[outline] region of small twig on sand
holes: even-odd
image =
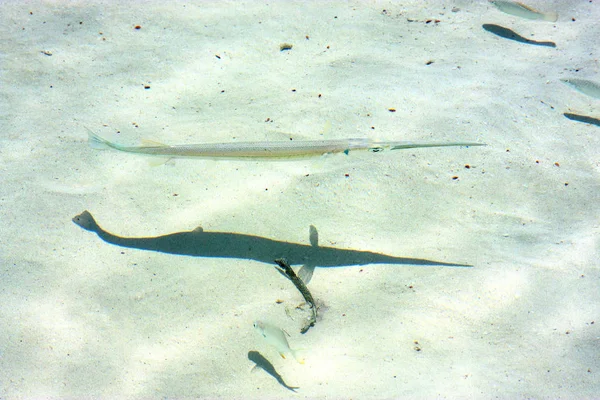
[[[279,265],[275,267],[280,273],[288,278],[293,283],[303,296],[306,302],[310,305],[312,312],[311,316],[307,322],[307,323],[301,330],[302,334],[306,333],[310,328],[315,325],[317,318],[317,308],[314,300],[311,294],[305,284],[296,274],[288,263],[285,258],[281,258],[274,261]]]

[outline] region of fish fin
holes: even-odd
[[[306,264],[301,267],[297,274],[302,281],[307,285],[311,280],[315,269],[317,267],[314,265]]]
[[[110,142],[104,139],[96,134],[90,129],[86,127],[88,131],[88,143],[91,148],[95,149],[99,149],[106,150],[104,149],[114,148],[114,145]]]
[[[328,136],[332,128],[332,124],[330,120],[327,120],[324,125],[322,130],[320,133],[320,135],[324,136]]]
[[[324,153],[315,158],[312,162],[310,166],[310,173],[313,174],[321,173],[329,170],[334,154],[332,153]]]
[[[305,359],[303,355],[304,353],[304,351],[300,349],[296,349],[298,350],[292,350],[291,352],[297,362],[301,364],[305,364]]]
[[[255,364],[250,371],[252,373],[256,373],[258,371],[262,369],[258,364]]]
[[[148,159],[148,162],[151,167],[154,167],[161,166],[169,162],[169,161],[173,159],[169,157],[153,157]]]
[[[148,139],[141,139],[141,145],[144,147],[165,147],[168,146],[164,144],[159,142]]]
[[[317,229],[314,225],[310,225],[309,230],[309,239],[311,246],[316,247],[318,247],[318,233]]]

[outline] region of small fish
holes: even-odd
[[[541,46],[552,47],[556,47],[556,43],[549,41],[536,41],[528,39],[520,35],[514,31],[510,29],[494,24],[483,24],[482,28],[489,32],[506,39],[513,40],[522,43]]]
[[[574,89],[580,92],[596,99],[600,99],[600,85],[597,83],[592,81],[581,79],[571,78],[566,79],[559,79],[564,83]]]
[[[304,364],[303,358],[299,356],[298,351],[291,349],[287,340],[286,336],[290,336],[285,331],[271,324],[260,321],[255,321],[253,325],[255,329],[265,340],[269,344],[275,348],[284,360],[287,353],[291,354],[299,363]]]
[[[152,155],[167,158],[213,158],[246,159],[285,159],[318,156],[329,153],[347,153],[352,150],[367,150],[373,152],[379,152],[385,150],[407,149],[414,148],[460,146],[482,146],[486,144],[467,142],[429,143],[394,141],[375,141],[367,138],[328,140],[252,142],[209,143],[182,145],[167,145],[156,143],[139,146],[123,146],[104,139],[90,131],[88,141],[91,147],[97,149],[113,149],[125,152]]]
[[[513,1],[499,0],[489,0],[489,2],[496,6],[499,10],[505,13],[527,19],[532,20],[541,20],[553,22],[556,22],[558,18],[558,14],[555,12],[549,12],[543,13],[536,10],[522,3]]]
[[[290,386],[286,384],[282,377],[276,370],[272,363],[263,356],[263,355],[256,351],[249,351],[248,354],[248,359],[257,364],[253,367],[252,371],[259,369],[261,369],[268,373],[271,376],[276,379],[278,383],[287,389],[296,392],[296,389],[299,389],[299,387]]]

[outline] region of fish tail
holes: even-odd
[[[116,145],[102,138],[93,132],[88,128],[86,128],[88,131],[88,143],[91,148],[96,149],[103,149],[116,148]]]

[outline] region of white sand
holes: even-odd
[[[600,118],[600,102],[576,92],[558,80],[567,77],[599,80],[598,47],[600,8],[596,2],[532,1],[528,4],[560,13],[558,23],[529,21],[503,14],[484,1],[432,1],[329,3],[226,3],[112,2],[89,4],[85,2],[10,2],[0,5],[0,260],[0,398],[157,398],[161,397],[278,398],[592,398],[600,393],[600,294],[599,281],[600,127],[569,120],[561,114],[568,111]],[[473,268],[374,265],[317,269],[310,287],[315,297],[326,304],[321,321],[304,336],[283,310],[302,301],[298,292],[269,265],[250,260],[180,256],[114,246],[73,224],[70,219],[87,208],[109,232],[123,236],[158,236],[202,227],[207,231],[236,232],[307,245],[309,224],[318,227],[321,245],[437,261],[473,264]],[[144,137],[168,143],[278,139],[277,130],[316,139],[328,120],[332,123],[331,138],[370,136],[393,140],[473,140],[488,143],[486,148],[424,149],[279,163],[183,160],[152,168],[142,156],[89,149],[85,127],[129,145]],[[306,365],[282,359],[251,328],[255,319],[266,319],[289,331],[291,346],[306,349]],[[531,46],[503,39],[481,29],[483,23],[500,24],[532,39],[556,41],[557,48]],[[289,385],[301,387],[295,395],[264,372],[251,373],[250,350],[266,356]],[[292,51],[278,51],[283,42],[294,44]]]

